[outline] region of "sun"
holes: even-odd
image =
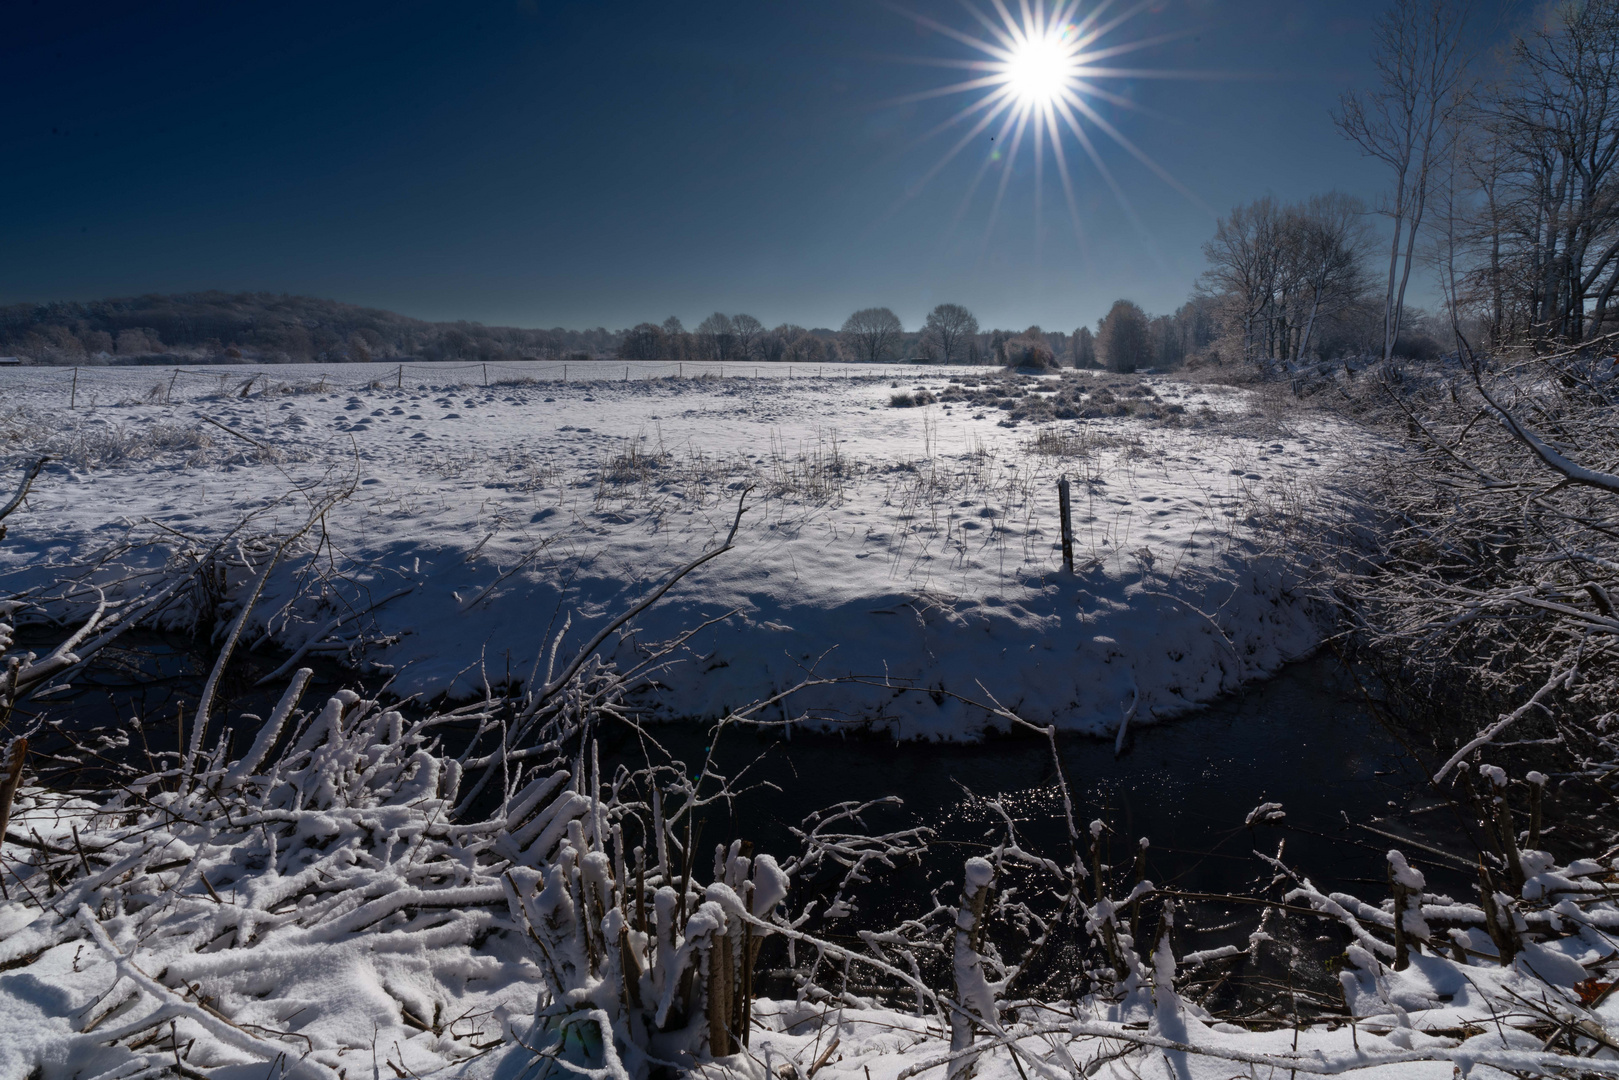
[[[916,145],[951,131],[960,135],[939,161],[909,187],[904,198],[912,198],[962,152],[977,146],[984,156],[957,215],[957,221],[992,170],[1000,173],[987,227],[992,229],[1018,158],[1026,146],[1033,161],[1037,232],[1047,160],[1056,167],[1079,244],[1085,243],[1074,187],[1079,162],[1069,158],[1075,146],[1139,231],[1146,231],[1103,153],[1106,141],[1116,145],[1197,206],[1207,210],[1206,204],[1153,160],[1122,132],[1105,110],[1142,112],[1129,91],[1137,80],[1222,77],[1226,74],[1119,66],[1119,58],[1186,36],[1190,30],[1138,36],[1128,34],[1130,22],[1152,6],[1147,0],[989,0],[989,12],[976,5],[983,0],[959,0],[980,28],[973,34],[890,3],[894,9],[920,26],[971,49],[969,56],[898,58],[916,63],[965,70],[968,79],[903,96],[884,104],[897,105],[961,94],[973,94],[975,99],[918,139]]]
[[[1044,106],[1059,99],[1077,73],[1077,64],[1060,31],[1026,39],[1017,44],[1004,64],[1005,83],[1020,101],[1029,106]]]

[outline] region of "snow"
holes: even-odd
[[[525,682],[560,630],[564,655],[681,564],[720,542],[744,502],[736,547],[679,584],[618,645],[620,656],[712,621],[644,705],[663,717],[707,717],[796,685],[809,674],[855,680],[803,689],[783,703],[782,714],[876,722],[900,737],[970,737],[995,719],[961,700],[996,701],[1034,722],[1097,734],[1178,714],[1271,671],[1317,644],[1317,626],[1291,590],[1298,568],[1247,522],[1299,510],[1352,461],[1343,429],[1310,412],[1270,421],[1246,391],[1155,376],[1128,380],[1188,410],[1170,422],[1123,415],[1006,427],[999,409],[963,404],[892,409],[893,385],[944,392],[952,375],[983,376],[988,369],[850,370],[822,378],[644,378],[479,384],[429,365],[379,371],[309,366],[242,369],[83,369],[71,409],[70,371],[32,367],[0,372],[0,461],[10,473],[42,452],[53,456],[0,549],[0,591],[19,593],[125,535],[214,543],[250,513],[255,528],[291,531],[309,507],[294,485],[322,491],[350,482],[355,491],[325,516],[324,554],[345,564],[320,606],[291,605],[305,560],[290,558],[269,577],[244,641],[264,628],[287,649],[343,650],[316,637],[381,639],[350,658],[393,675],[396,692],[468,696],[507,678]],[[1056,479],[1074,479],[1075,574],[1062,569]],[[1037,451],[1042,426],[1072,436],[1067,458]],[[158,563],[164,552],[150,547],[125,561]]]

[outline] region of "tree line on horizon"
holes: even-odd
[[[591,360],[615,355],[623,333],[599,328],[582,330],[492,327],[472,321],[430,322],[383,310],[317,298],[264,293],[227,293],[215,291],[81,302],[68,301],[0,306],[0,355],[11,354],[50,364],[212,362],[250,361],[260,363],[393,361],[407,359],[434,361],[487,361],[533,359]]]
[[[1210,341],[1212,326],[1200,302],[1193,300],[1172,316],[1149,317],[1139,309],[1141,349],[1114,348],[1109,352],[1108,319],[1100,320],[1095,330],[1083,325],[1070,332],[1048,332],[1035,325],[1024,330],[982,329],[975,315],[964,304],[936,304],[916,330],[906,330],[901,319],[888,307],[863,308],[850,315],[838,330],[784,324],[768,329],[753,315],[713,313],[690,331],[674,316],[659,324],[644,322],[627,331],[618,351],[619,358],[640,361],[757,362],[764,363],[895,362],[1052,367],[1174,368]]]
[[[938,304],[918,329],[909,332],[890,308],[876,307],[856,311],[837,330],[784,324],[768,329],[755,316],[714,313],[688,331],[677,317],[624,330],[490,327],[476,322],[435,323],[326,299],[262,293],[226,293],[218,291],[81,302],[0,305],[0,353],[55,365],[223,362],[509,361],[514,360],[586,361],[606,359],[809,364],[900,361],[1099,367],[1126,355],[1098,348],[1107,338],[1103,324],[1063,331],[982,329],[972,312],[960,304]],[[1171,368],[1209,343],[1212,324],[1200,300],[1194,300],[1172,316],[1143,317],[1145,350],[1131,365]]]

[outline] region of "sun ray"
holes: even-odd
[[[1002,174],[986,227],[984,240],[986,244],[995,224],[1002,203],[1013,172],[1013,167],[1027,127],[1029,108],[1026,104],[1017,109],[1017,124],[1011,145],[1006,153],[1002,169]]]
[[[877,102],[874,108],[887,108],[905,104],[909,104],[964,92],[973,89],[1004,84],[1004,79],[998,76],[988,76],[926,91],[921,91]]]
[[[911,19],[917,23],[962,43],[978,49],[1003,61],[1006,59],[1006,48],[998,48],[970,35],[957,30],[927,16],[917,13],[885,0],[885,6]]]
[[[926,173],[907,188],[904,198],[909,199],[914,197],[952,160],[974,140],[1012,104],[1009,97],[987,98],[973,109],[982,108],[987,103],[998,102],[997,106],[988,112]]]
[[[1007,91],[984,96],[976,102],[963,108],[947,119],[921,135],[903,148],[902,152],[913,150],[959,124],[980,111],[989,110],[987,118],[976,126],[946,155],[947,159],[960,151],[970,140],[981,132],[1006,106],[1011,96]]]
[[[1084,150],[1091,162],[1112,192],[1126,216],[1143,236],[1149,235],[1144,223],[1136,212],[1132,204],[1083,127],[1069,110],[1065,101],[1059,100],[1053,103]]]
[[[991,168],[1005,156],[992,153],[984,158],[953,217],[948,236],[952,236],[959,227],[979,187]],[[1006,114],[1006,119],[994,139],[1004,145],[1006,137],[1016,120],[1016,109],[1008,108],[1001,111]]]
[[[1083,40],[1097,21],[1113,6],[1116,0],[1102,0],[1087,17],[1074,25],[1074,33],[1077,40]]]
[[[870,54],[870,59],[887,62],[920,66],[962,69],[976,71],[1001,71],[1001,65],[995,61],[985,60],[971,60],[878,53]]]
[[[1084,96],[1105,101],[1126,110],[1170,122],[1173,118],[1161,111],[1144,106],[1130,98],[1114,93],[1085,80],[1076,80],[1072,85],[1072,89]]]
[[[1088,119],[1167,184],[1214,217],[1216,213],[1203,201],[1089,105],[1081,95],[1066,95],[1064,100],[1083,113]]]
[[[1073,185],[1055,116],[1053,104],[1047,101],[1045,108],[1048,129],[1051,133],[1053,155],[1064,190],[1067,205],[1075,232],[1075,236],[1083,257],[1088,261],[1089,257],[1088,245],[1074,191]]]
[[[967,0],[961,0],[962,6],[972,14],[978,22],[1000,41],[1003,53],[1009,53],[1016,45],[1016,39],[1008,34],[1005,29],[997,26],[974,5]]]
[[[1142,0],[1137,5],[1116,16],[1108,22],[1096,26],[1085,33],[1081,38],[1079,42],[1081,49],[1090,42],[1105,36],[1154,4],[1155,0]]]
[[[1255,81],[1288,79],[1294,77],[1284,73],[1256,73],[1218,69],[1156,69],[1134,68],[1096,68],[1088,66],[1082,71],[1085,76],[1136,79],[1166,79],[1199,81],[1216,80],[1232,80]]]
[[[1127,43],[1123,43],[1103,49],[1083,53],[1076,57],[1076,65],[1083,70],[1091,61],[1134,52],[1184,39],[1195,35],[1193,31],[1187,30],[1164,34]]]
[[[1041,264],[1043,253],[1043,232],[1040,226],[1043,219],[1044,160],[1045,127],[1043,106],[1046,102],[1038,102],[1031,105],[1034,116],[1033,146],[1035,167],[1034,174],[1035,261],[1037,269]]]

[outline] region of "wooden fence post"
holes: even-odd
[[[1064,565],[1067,572],[1072,574],[1074,570],[1071,513],[1070,483],[1067,477],[1063,475],[1058,484],[1061,524],[1061,539]]]

